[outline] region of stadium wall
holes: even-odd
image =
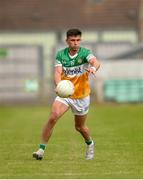
[[[43,81],[43,89],[41,93],[40,99],[41,97],[41,102],[48,103],[54,98],[55,94],[53,90],[53,71],[55,55],[56,51],[61,47],[65,46],[65,32],[62,32],[60,36],[62,38],[58,38],[57,32],[14,32],[16,33],[10,32],[0,32],[0,43],[1,47],[8,46],[28,46],[32,45],[38,47],[39,45],[42,50],[42,55],[39,60],[43,62],[42,72],[43,76],[42,83]],[[97,31],[89,30],[83,32],[83,41],[82,45],[84,45],[89,48],[91,48],[96,55],[102,63],[101,69],[99,72],[99,76],[95,81],[95,91],[93,87],[94,97],[101,103],[104,99],[103,88],[102,90],[104,79],[108,77],[107,74],[115,74],[110,72],[110,67],[114,66],[113,65],[117,68],[114,61],[107,60],[106,58],[109,58],[111,54],[115,54],[126,49],[130,49],[133,45],[138,43],[138,36],[136,31],[130,30],[122,31],[124,30],[112,31],[114,30],[102,31]],[[124,63],[121,59],[121,64]],[[127,61],[127,65],[128,63],[131,61]],[[115,77],[118,75],[116,73]],[[109,80],[110,78],[112,76],[109,76]],[[104,69],[105,66],[107,69]],[[104,75],[105,73],[106,71],[106,75]],[[108,73],[107,70],[108,69]]]

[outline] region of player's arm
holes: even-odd
[[[60,55],[60,51],[56,54],[55,63],[54,76],[54,80],[56,87],[57,85],[61,80],[62,68],[61,58]]]
[[[57,85],[61,80],[62,68],[62,66],[61,65],[57,65],[59,66],[55,66],[54,76],[54,80],[56,87]]]
[[[91,73],[95,75],[98,70],[100,67],[100,62],[95,58],[97,57],[94,57],[89,60],[90,67],[88,69],[89,73]]]

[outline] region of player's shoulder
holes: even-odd
[[[57,51],[57,55],[61,55],[65,54],[68,50],[68,48],[65,48],[61,49]]]
[[[83,51],[89,51],[89,49],[85,47],[81,46],[80,49]]]
[[[67,48],[63,48],[65,49],[61,49],[57,51],[56,55],[56,59],[61,60],[59,59],[63,59],[63,56],[64,58],[67,54],[68,50]]]
[[[85,47],[80,47],[80,53],[84,54],[87,55],[85,54],[90,54],[91,52],[91,50]]]

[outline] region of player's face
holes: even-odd
[[[77,52],[80,46],[81,38],[81,36],[69,36],[66,41],[68,45],[70,50],[73,51]]]

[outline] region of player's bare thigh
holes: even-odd
[[[51,115],[52,113],[55,117],[56,115],[56,118],[58,118],[62,116],[69,108],[69,106],[68,106],[62,102],[61,102],[57,100],[55,100],[52,106]]]

